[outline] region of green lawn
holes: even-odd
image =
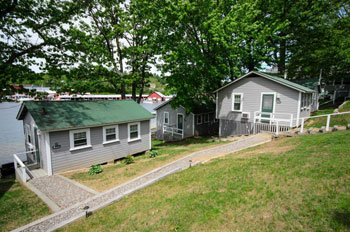
[[[330,127],[337,125],[340,126],[345,126],[350,123],[350,114],[344,114],[346,115],[341,115],[331,116]],[[326,126],[327,118],[328,117],[319,117],[321,118],[316,118],[310,119],[306,121],[305,126],[307,128],[321,128],[322,126]],[[319,115],[329,114],[333,113],[334,109],[332,108],[326,108],[328,109],[319,110],[315,112],[312,113],[312,116]],[[350,102],[348,102],[338,111],[341,112],[349,112],[350,110]]]
[[[9,231],[29,223],[46,215],[50,214],[50,210],[36,195],[21,184],[13,178],[8,178],[6,179],[0,179],[0,231]]]
[[[61,231],[236,231],[350,231],[350,131],[339,132],[282,139],[215,160],[204,165],[200,165],[172,175],[113,204],[94,213],[91,217],[82,219],[65,227]]]
[[[193,152],[228,142],[224,141],[210,142],[208,137],[197,137],[178,142],[165,142],[157,140],[152,140],[152,149],[158,152],[159,156],[150,159],[148,153],[134,157],[135,163],[127,165],[121,160],[116,163],[103,166],[103,172],[97,175],[88,175],[88,169],[83,169],[71,172],[64,173],[63,175],[69,178],[96,190],[102,192],[143,174],[152,170],[182,157]]]

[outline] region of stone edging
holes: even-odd
[[[114,202],[119,200],[125,197],[126,196],[131,194],[158,181],[166,177],[167,176],[172,174],[180,170],[181,170],[181,168],[177,168],[177,169],[171,171],[155,179],[145,183],[141,185],[134,189],[128,191],[121,195],[111,199],[87,211],[92,212],[94,212],[111,204]],[[79,214],[74,217],[70,218],[70,219],[65,221],[50,229],[49,231],[53,231],[63,227],[85,216],[85,213],[80,213],[82,214]]]

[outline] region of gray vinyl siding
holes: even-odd
[[[173,110],[170,104],[167,104],[162,107],[158,109],[157,110],[157,118],[156,116],[157,121],[157,123],[156,121],[157,127],[156,138],[160,140],[164,140],[163,130],[164,116],[164,112],[169,112],[169,126],[173,126],[176,127],[177,116],[178,112],[184,115],[184,138],[191,137],[193,136],[193,114],[191,113],[186,115],[186,111],[183,107],[179,107]]]
[[[47,173],[48,173],[47,158],[46,148],[45,139],[45,134],[43,133],[41,133],[39,137],[39,145],[40,149],[39,149],[41,161],[41,166],[46,172]]]
[[[307,117],[309,117],[311,112],[311,109],[309,108],[304,109],[302,108],[300,112],[300,118]],[[300,122],[299,123],[300,125]]]
[[[108,144],[103,144],[103,126],[90,128],[91,143],[92,147],[73,151],[70,151],[70,144],[69,131],[50,132],[50,142],[51,146],[57,142],[61,147],[58,149],[51,149],[52,165],[53,173],[80,168],[88,167],[95,164],[99,164],[117,159],[130,155],[146,151],[150,149],[150,120],[140,122],[140,133],[141,140],[130,142],[128,142],[128,124],[119,124],[119,139],[120,141]]]

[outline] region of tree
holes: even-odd
[[[49,57],[55,51],[62,46],[62,42],[59,38],[59,32],[70,19],[79,11],[79,7],[70,1],[38,0],[8,0],[0,2],[0,95],[0,99],[14,91],[11,84],[16,83],[22,83],[23,80],[29,79],[34,80],[41,77],[32,70],[32,66],[44,66],[43,61]]]
[[[133,99],[136,100],[137,89],[141,96],[148,78],[150,76],[149,71],[156,49],[154,42],[155,31],[157,28],[153,26],[155,7],[153,2],[138,0],[127,2],[123,0],[103,1],[89,1],[89,2],[83,14],[79,16],[78,23],[74,22],[64,32],[66,40],[69,41],[62,51],[62,56],[56,57],[50,61],[51,71],[59,76],[65,75],[69,80],[63,83],[63,90],[67,90],[77,92],[95,91],[99,89],[107,87],[117,93],[121,93],[123,100],[127,90],[131,90]]]
[[[263,1],[213,1],[209,0],[189,1],[165,1],[159,13],[163,16],[158,25],[162,30],[159,39],[162,46],[162,57],[163,61],[162,70],[167,82],[168,86],[177,97],[172,101],[172,105],[182,105],[189,111],[196,105],[210,102],[214,99],[213,91],[221,86],[226,80],[233,80],[248,71],[259,69],[264,61],[268,63],[271,50],[268,40],[276,29],[268,24],[268,15],[262,11]]]
[[[303,26],[295,35],[290,51],[291,55],[288,64],[288,73],[292,74],[297,78],[307,78],[318,77],[322,69],[323,80],[331,80],[343,78],[350,78],[350,54],[349,56],[350,35],[348,31],[350,26],[350,4],[345,1],[331,1],[326,3],[322,2],[314,5],[309,17],[314,19],[313,22]]]

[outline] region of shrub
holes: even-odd
[[[100,164],[96,165],[92,165],[88,173],[90,174],[88,175],[95,175],[103,172],[103,170]]]
[[[124,162],[126,164],[130,164],[135,162],[133,156],[131,155],[129,155],[125,157]]]
[[[153,150],[151,152],[150,150],[149,157],[149,158],[153,158],[157,156],[158,156],[158,152]]]

